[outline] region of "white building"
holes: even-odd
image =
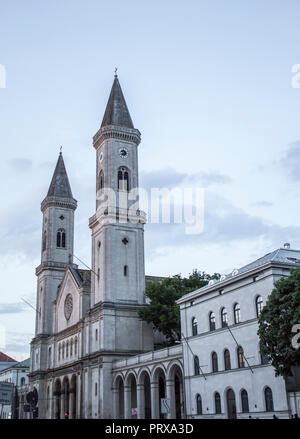
[[[24,414],[24,405],[26,402],[26,395],[28,388],[29,380],[28,376],[29,372],[29,359],[19,362],[14,363],[10,366],[0,372],[0,383],[2,381],[11,383],[14,385],[13,390],[13,397],[12,404],[3,406],[0,413],[2,419],[7,419],[13,417],[19,418],[21,419],[27,417]]]
[[[300,412],[300,399],[295,402],[295,393],[288,395],[283,377],[275,377],[274,369],[260,354],[259,338],[257,334],[258,326],[258,316],[261,308],[266,302],[275,282],[282,276],[288,276],[291,268],[300,265],[300,251],[291,250],[287,244],[285,248],[281,248],[226,276],[221,277],[221,281],[211,281],[209,285],[184,296],[179,300],[182,326],[184,363],[185,387],[188,417],[201,418],[269,418],[275,415],[281,418],[289,417],[290,413]]]

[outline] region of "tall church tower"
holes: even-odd
[[[144,225],[146,221],[145,214],[139,210],[137,193],[138,187],[138,146],[141,140],[140,133],[133,125],[120,85],[117,75],[115,76],[111,91],[101,126],[93,139],[93,144],[96,151],[96,213],[90,220],[90,227],[92,231],[92,287],[91,306],[100,302],[111,302],[121,304],[141,305],[145,303],[144,237]]]
[[[41,210],[43,214],[42,237],[41,264],[37,267],[36,272],[38,279],[37,285],[36,320],[36,326],[35,333],[36,337],[42,334],[44,335],[52,333],[52,303],[56,299],[58,287],[62,280],[66,268],[68,264],[72,263],[74,236],[74,212],[77,206],[77,202],[73,197],[61,151],[56,166],[46,198],[41,202]]]
[[[96,214],[90,218],[90,227],[92,231],[92,268],[91,291],[91,308],[100,312],[100,349],[102,358],[100,372],[100,417],[111,418],[113,412],[111,391],[112,387],[112,365],[113,361],[153,349],[153,327],[139,318],[139,309],[145,305],[144,235],[145,213],[139,210],[138,197],[133,193],[138,187],[138,146],[140,142],[140,133],[133,124],[116,74],[101,126],[93,139],[93,144],[96,151],[96,181],[97,187]]]

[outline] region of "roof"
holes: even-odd
[[[0,352],[0,362],[17,362],[17,361],[9,356],[2,352]]]
[[[91,280],[91,270],[87,270],[75,268],[74,267],[70,265],[69,268],[75,279],[78,285],[80,286],[84,284],[89,284],[90,286]]]
[[[107,126],[112,125],[134,129],[134,128],[124,96],[122,92],[121,87],[117,75],[115,75],[113,84],[104,115],[101,126],[101,128]]]
[[[275,263],[288,266],[291,268],[296,267],[300,267],[300,250],[295,250],[287,248],[280,248],[273,251],[238,269],[233,270],[230,274],[224,275],[218,280],[213,281],[207,285],[187,294],[178,300],[178,303],[183,302],[187,296],[193,295],[198,292],[204,292],[208,289],[214,286],[221,284],[226,281],[233,279],[238,275],[249,272],[257,268],[264,266],[268,264]]]
[[[20,367],[25,368],[30,367],[30,358],[24,360],[20,362],[19,362],[16,364],[11,367],[18,368]]]
[[[47,197],[53,196],[57,197],[66,198],[73,198],[71,189],[63,159],[62,153],[60,152],[59,156],[53,176],[50,185],[47,195]]]

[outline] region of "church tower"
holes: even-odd
[[[36,337],[42,334],[44,335],[52,333],[52,303],[56,299],[58,287],[62,280],[66,268],[68,264],[72,263],[74,236],[74,212],[77,206],[77,202],[73,197],[61,151],[56,166],[46,198],[41,202],[41,210],[43,214],[42,235],[41,264],[37,267],[36,272],[38,279],[37,285],[36,320],[36,328],[35,333]]]
[[[145,214],[139,210],[137,193],[138,187],[138,146],[141,140],[140,133],[133,125],[120,85],[117,75],[115,76],[111,91],[101,126],[93,139],[93,144],[96,151],[96,213],[90,220],[90,227],[92,231],[92,288],[91,305],[101,302],[108,302],[140,305],[145,303],[144,237]]]

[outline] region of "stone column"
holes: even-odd
[[[145,419],[145,401],[144,384],[137,384],[137,418],[140,419]]]
[[[158,397],[159,397],[158,392],[158,382],[153,382],[155,383],[151,383],[151,409],[152,419],[159,419],[159,415],[160,411],[158,404],[159,404]]]
[[[60,419],[64,419],[64,404],[65,406],[64,401],[65,396],[64,393],[64,389],[62,389],[60,396]]]
[[[166,383],[166,399],[167,397],[170,401],[170,413],[167,414],[167,419],[175,419],[176,417],[175,397],[175,385],[174,380],[167,380]]]
[[[131,387],[129,386],[125,386],[124,384],[124,418],[127,419],[131,419]]]

